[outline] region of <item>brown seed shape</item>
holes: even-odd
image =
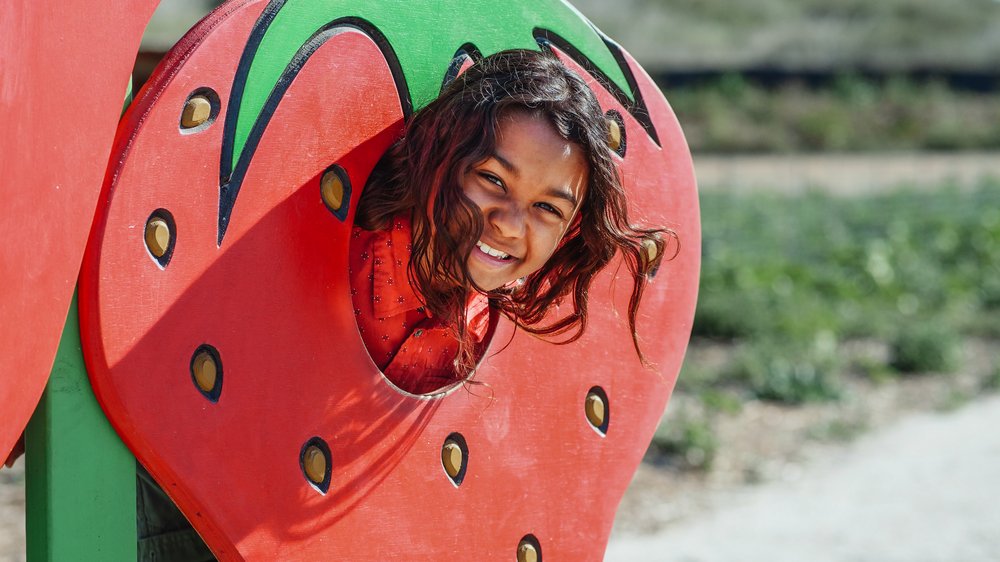
[[[304,454],[303,463],[307,477],[315,484],[320,484],[326,479],[327,459],[323,452],[317,446],[311,445],[306,450]]]
[[[622,133],[621,126],[616,119],[607,118],[608,134],[608,142],[611,149],[616,152],[620,150],[622,141]]]
[[[150,252],[154,257],[159,258],[163,257],[166,253],[170,245],[171,233],[168,223],[164,219],[157,217],[153,217],[147,222],[145,230],[145,242]]]
[[[462,470],[463,464],[463,455],[462,450],[459,444],[451,440],[447,440],[442,448],[441,459],[447,474],[452,478],[456,478]]]
[[[216,385],[218,369],[214,358],[208,351],[201,351],[196,356],[193,362],[192,368],[196,383],[203,392],[208,393],[212,391]]]
[[[343,181],[339,175],[332,170],[325,173],[321,180],[321,196],[327,206],[334,211],[339,211],[343,204],[344,192],[344,186]]]
[[[646,239],[642,241],[642,245],[644,252],[644,256],[647,264],[654,262],[658,254],[658,247],[655,240],[650,239]]]
[[[538,562],[538,553],[534,545],[523,540],[519,545],[517,551],[517,562]]]
[[[193,128],[203,124],[208,120],[211,115],[211,103],[205,96],[197,95],[189,99],[186,103],[182,113],[181,124],[182,128]]]
[[[603,425],[605,420],[606,406],[602,397],[595,393],[589,393],[586,398],[585,407],[586,416],[589,422],[595,427],[599,428]]]

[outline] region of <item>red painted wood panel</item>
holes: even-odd
[[[449,553],[465,560],[512,559],[520,538],[530,533],[540,541],[545,561],[601,560],[616,509],[662,413],[683,358],[695,305],[700,246],[697,199],[691,159],[676,119],[650,79],[629,59],[664,147],[660,149],[616,100],[594,83],[603,106],[623,114],[629,141],[622,168],[635,219],[673,228],[681,239],[680,254],[662,267],[646,294],[638,326],[654,369],[642,368],[634,353],[625,320],[629,283],[613,283],[615,264],[600,275],[591,292],[591,322],[587,334],[575,344],[558,347],[516,332],[503,320],[472,385],[431,399],[402,394],[389,386],[368,357],[354,322],[347,277],[347,252],[355,202],[376,160],[401,131],[402,113],[390,70],[376,44],[359,30],[345,30],[322,44],[305,64],[278,105],[249,166],[222,247],[217,245],[220,146],[228,94],[242,46],[264,2],[252,0],[202,23],[183,55],[176,53],[127,114],[116,144],[116,167],[108,182],[80,283],[85,353],[95,392],[121,436],[167,490],[222,559],[433,560]],[[190,93],[206,87],[220,94],[220,114],[209,127],[186,135],[178,129],[179,113]],[[203,395],[193,383],[189,365],[196,350],[207,344],[217,350],[224,374],[217,402]],[[353,186],[346,221],[333,216],[320,199],[320,176],[333,163],[345,168]],[[169,262],[161,266],[146,249],[143,232],[147,218],[159,209],[170,212],[177,236]],[[329,445],[332,478],[325,494],[308,482],[300,465],[300,451],[314,437]],[[453,484],[442,467],[440,452],[446,438],[457,431],[470,449],[467,470],[460,486]],[[596,385],[607,391],[611,421],[605,436],[589,425],[583,411],[587,391]]]
[[[0,120],[5,128],[0,138],[0,240],[4,240],[0,256],[0,344],[0,459],[5,458],[32,413],[47,380],[77,279],[80,263],[139,41],[158,0],[134,0],[35,2],[28,0],[0,2]]]

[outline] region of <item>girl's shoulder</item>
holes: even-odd
[[[374,250],[378,249],[378,254],[383,255],[390,254],[394,262],[409,263],[409,253],[412,249],[410,220],[408,216],[400,214],[394,217],[383,228],[370,230],[358,225],[353,226],[350,252],[352,256],[352,261],[366,261],[365,256],[375,254]]]

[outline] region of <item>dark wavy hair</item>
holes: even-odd
[[[569,343],[579,338],[587,327],[588,290],[595,276],[620,251],[633,283],[627,318],[637,355],[645,362],[636,331],[636,315],[649,272],[654,270],[662,257],[665,237],[675,237],[671,231],[659,228],[640,228],[629,223],[626,198],[609,143],[608,122],[595,96],[583,80],[549,52],[513,50],[496,53],[478,62],[454,79],[435,100],[413,115],[402,138],[382,158],[361,196],[355,223],[368,230],[384,229],[399,213],[412,216],[412,252],[408,270],[409,279],[431,313],[449,322],[460,344],[458,375],[464,376],[476,361],[466,328],[465,310],[468,287],[487,294],[495,306],[527,332],[541,336],[562,336],[554,343]],[[481,210],[464,194],[460,181],[466,171],[494,154],[500,117],[515,109],[546,118],[561,137],[581,147],[589,166],[589,181],[579,213],[547,264],[518,283],[487,292],[476,286],[468,273],[467,260],[485,225]],[[567,315],[546,321],[547,314],[568,297],[573,305]],[[655,245],[655,257],[649,260],[651,245]]]

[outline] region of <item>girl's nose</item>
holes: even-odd
[[[525,234],[525,220],[524,213],[514,205],[497,206],[490,214],[490,222],[496,230],[499,235],[506,238],[522,238]]]

